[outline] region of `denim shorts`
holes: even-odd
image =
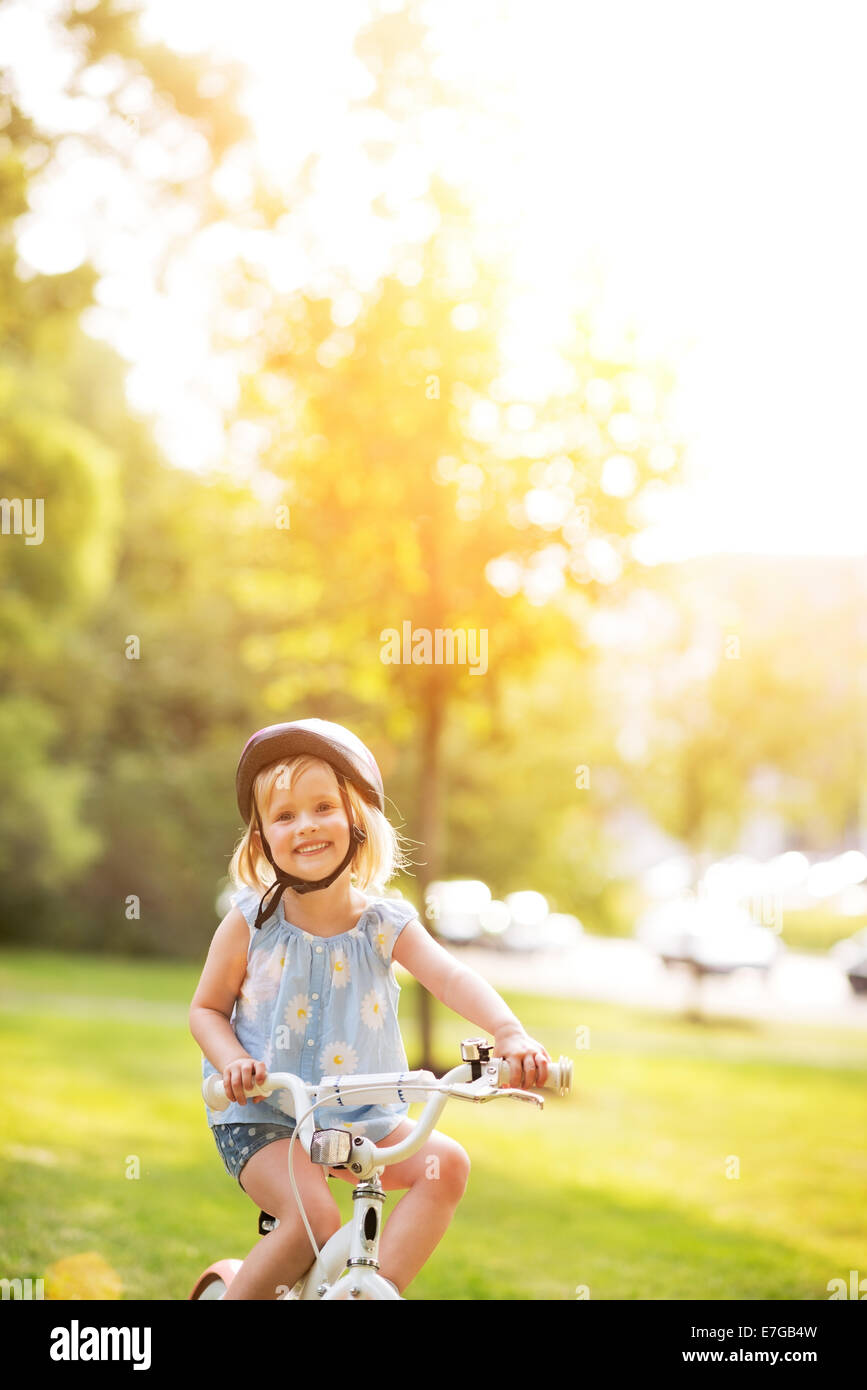
[[[234,1125],[230,1124],[213,1125],[212,1131],[227,1173],[239,1182],[242,1169],[253,1155],[268,1144],[277,1140],[291,1138],[295,1128],[294,1123],[290,1122],[284,1125],[276,1123],[261,1123]]]

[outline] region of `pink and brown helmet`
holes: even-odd
[[[246,823],[253,814],[252,789],[256,775],[264,768],[281,759],[306,754],[323,759],[355,786],[364,797],[381,811],[385,810],[384,788],[380,770],[371,752],[357,736],[341,725],[325,720],[310,718],[272,725],[258,731],[247,741],[240,758],[236,775],[236,790],[239,809]]]

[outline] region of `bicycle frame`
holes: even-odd
[[[280,1300],[401,1299],[401,1295],[379,1273],[379,1246],[385,1197],[380,1178],[385,1167],[402,1161],[419,1150],[430,1135],[449,1098],[454,1097],[477,1103],[510,1096],[544,1108],[542,1096],[500,1084],[509,1080],[509,1065],[502,1059],[482,1056],[482,1061],[464,1061],[439,1078],[427,1071],[383,1076],[327,1077],[312,1087],[291,1073],[270,1073],[264,1083],[244,1091],[247,1096],[270,1095],[273,1090],[285,1089],[292,1097],[291,1113],[300,1118],[290,1144],[288,1167],[295,1198],[314,1250],[316,1244],[300,1199],[292,1168],[294,1142],[300,1141],[310,1157],[314,1131],[313,1113],[321,1104],[340,1105],[350,1098],[353,1104],[376,1102],[384,1091],[398,1091],[401,1101],[427,1101],[412,1133],[399,1143],[382,1150],[365,1137],[353,1136],[348,1168],[360,1177],[353,1190],[353,1215],[318,1251],[308,1271],[291,1289],[284,1287]],[[571,1087],[572,1062],[562,1056],[558,1064],[551,1064],[548,1084],[566,1095]],[[217,1076],[211,1076],[203,1087],[204,1098],[212,1108],[225,1093]]]
[[[382,1227],[382,1211],[386,1197],[379,1178],[386,1165],[398,1162],[418,1151],[432,1131],[451,1093],[439,1091],[441,1087],[471,1079],[470,1063],[462,1063],[439,1079],[428,1073],[439,1094],[429,1095],[426,1107],[412,1134],[400,1143],[379,1151],[368,1141],[355,1140],[354,1149],[373,1148],[378,1160],[371,1173],[360,1180],[353,1189],[353,1215],[328,1241],[304,1278],[296,1286],[298,1300],[401,1299],[394,1287],[379,1275],[379,1245]],[[374,1155],[365,1155],[369,1162],[353,1153],[353,1158],[365,1171]],[[292,1297],[292,1291],[287,1291],[282,1298]],[[541,1098],[531,1097],[542,1106]],[[309,1154],[309,1142],[304,1145]]]
[[[379,1274],[378,1250],[381,1227],[381,1212],[386,1196],[377,1177],[356,1185],[353,1194],[353,1216],[328,1241],[306,1274],[293,1290],[287,1290],[280,1296],[284,1299],[312,1300],[369,1299],[401,1299],[394,1287]],[[367,1232],[372,1228],[372,1239]]]

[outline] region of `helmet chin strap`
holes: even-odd
[[[258,806],[254,803],[257,823],[263,849],[275,872],[275,882],[267,889],[260,902],[255,925],[256,930],[272,915],[283,892],[288,887],[300,895],[328,887],[342,874],[352,861],[359,846],[366,842],[366,832],[355,824],[341,774],[336,774],[340,792],[350,825],[349,847],[340,865],[328,875],[318,880],[304,880],[288,873],[277,865],[264,833]]]

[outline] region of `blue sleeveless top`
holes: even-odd
[[[230,899],[246,919],[250,932],[246,973],[229,1022],[243,1049],[272,1071],[290,1071],[312,1085],[324,1076],[409,1070],[397,1017],[400,987],[395,980],[391,960],[393,946],[404,926],[416,917],[416,910],[404,899],[372,897],[354,929],[329,938],[317,937],[286,920],[282,897],[275,912],[256,932],[254,926],[261,894],[245,886]],[[316,1108],[312,1116],[315,1128],[340,1127],[378,1142],[393,1131],[409,1111],[409,1103]],[[282,1089],[257,1102],[233,1103],[224,1111],[206,1110],[209,1125],[275,1123],[294,1127],[290,1093]],[[202,1079],[217,1073],[215,1067],[203,1056]]]

